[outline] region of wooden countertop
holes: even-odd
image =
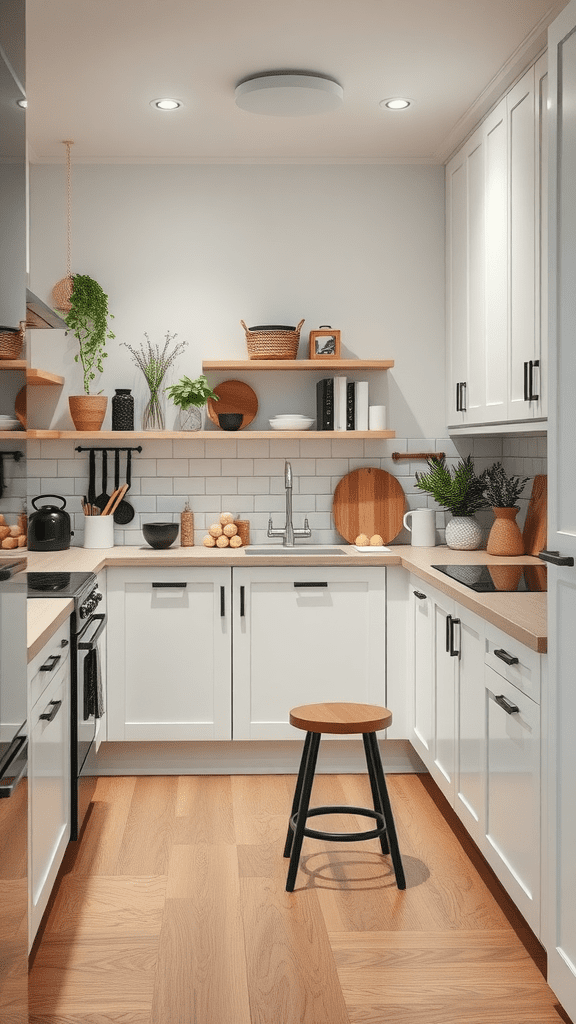
[[[71,615],[73,608],[73,601],[69,599],[29,599],[27,603],[27,639],[28,647],[27,658],[28,664],[51,638],[62,623]]]
[[[516,565],[542,564],[539,559],[529,556],[513,559],[488,555],[485,550],[473,551],[456,551],[443,546],[424,548],[400,545],[392,546],[389,553],[360,554],[351,546],[343,544],[346,555],[306,555],[305,546],[296,547],[290,555],[248,555],[245,549],[207,549],[201,546],[155,550],[148,547],[116,547],[109,549],[86,549],[79,547],[52,553],[28,552],[28,571],[99,571],[107,567],[120,566],[248,566],[283,565],[374,565],[385,566],[400,565],[533,650],[544,654],[547,649],[546,593],[499,593],[479,594],[432,568],[434,564],[498,565],[512,562]],[[53,600],[28,602],[53,606],[61,602]]]

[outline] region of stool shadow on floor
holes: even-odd
[[[391,862],[380,853],[341,851],[317,851],[301,857],[300,870],[307,878],[306,884],[294,888],[294,892],[313,888],[346,891],[360,891],[396,888],[396,877]],[[425,883],[430,878],[430,872],[426,864],[420,859],[404,855],[403,860],[407,889],[415,888]]]

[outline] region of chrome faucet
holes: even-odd
[[[307,518],[304,519],[304,529],[294,529],[293,525],[292,510],[292,470],[290,462],[286,461],[285,466],[286,513],[286,521],[284,529],[273,529],[272,517],[269,518],[267,534],[269,538],[283,537],[283,547],[295,547],[295,538],[307,538],[311,537],[311,531]]]

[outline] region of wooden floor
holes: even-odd
[[[30,1024],[526,1024],[556,1024],[567,1020],[541,975],[541,950],[427,776],[391,775],[388,779],[407,879],[406,892],[397,891],[389,860],[380,855],[377,841],[336,845],[306,839],[294,894],[284,892],[287,862],[281,857],[294,780],[293,776],[175,777],[104,778],[99,781],[94,805],[81,844],[70,845],[30,974]],[[371,805],[367,780],[359,776],[317,776],[312,803]],[[337,819],[322,819],[328,829],[337,825]]]

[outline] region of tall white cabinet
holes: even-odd
[[[547,415],[544,388],[546,368],[546,294],[544,269],[546,265],[545,210],[546,171],[541,144],[545,137],[547,68],[545,55],[511,89],[446,166],[447,233],[448,395],[447,421],[452,428],[543,419]]]

